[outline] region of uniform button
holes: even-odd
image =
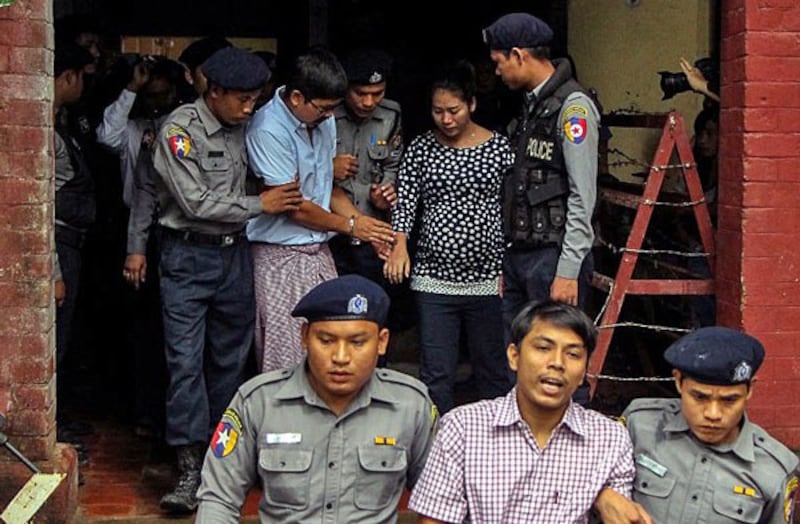
[[[326,505],[326,509],[332,509],[332,503],[328,502]]]
[[[742,508],[738,508],[737,510],[737,514],[741,514],[740,515],[743,513],[743,509]]]
[[[704,457],[701,459],[701,463],[705,464],[707,462],[707,458],[705,457]]]
[[[335,466],[335,462],[331,461],[332,462],[329,462],[328,466],[329,468],[333,468]]]
[[[697,501],[698,497],[697,495],[694,495],[690,498],[694,501]]]
[[[382,461],[381,464],[382,467],[386,467],[387,466],[387,462],[386,461]]]
[[[282,461],[279,463],[281,467],[284,467],[286,465],[284,461]]]
[[[646,482],[642,482],[641,486],[644,488],[647,488],[648,487],[648,483]]]

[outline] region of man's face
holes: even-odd
[[[587,368],[588,352],[583,340],[571,329],[561,327],[534,317],[531,328],[518,347],[510,343],[507,352],[509,365],[517,374],[517,400],[522,414],[560,411],[564,411],[568,405],[573,394],[582,383]]]
[[[207,97],[207,102],[211,110],[220,121],[230,126],[235,126],[244,124],[251,117],[256,102],[262,90],[247,91],[227,90],[215,85],[211,87]]]
[[[87,74],[95,74],[101,53],[99,47],[99,35],[89,32],[85,32],[79,34],[75,39],[76,44],[90,52],[94,59],[93,63],[86,66],[85,70]]]
[[[364,119],[370,117],[385,96],[386,85],[385,81],[380,83],[371,85],[360,85],[354,84],[349,86],[345,99],[345,103],[350,111],[359,119]]]
[[[144,92],[144,99],[148,114],[159,115],[171,110],[175,103],[176,99],[176,88],[168,79],[159,76],[155,76],[145,85]]]
[[[526,81],[521,77],[522,73],[522,61],[519,54],[521,51],[514,49],[507,53],[499,50],[494,50],[490,51],[490,57],[495,64],[495,72],[510,89],[515,90],[524,87]]]
[[[63,104],[67,105],[77,103],[81,97],[84,85],[83,70],[68,70],[62,73],[63,77],[63,87],[64,91],[63,100]]]
[[[740,384],[729,386],[723,386],[704,384],[683,375],[676,370],[672,373],[675,378],[676,386],[681,398],[681,410],[692,432],[697,439],[704,443],[712,445],[728,444],[735,441],[739,434],[740,426],[745,410],[745,405],[752,393],[752,385]]]
[[[296,90],[290,93],[289,101],[293,114],[310,128],[314,128],[332,116],[334,111],[342,102],[342,98],[327,99],[323,98],[310,98]]]
[[[304,325],[302,332],[302,343],[308,354],[308,374],[310,383],[320,397],[334,412],[341,413],[358,394],[371,377],[380,355],[385,354],[389,338],[389,329],[379,327],[376,323],[364,320],[340,320],[335,321],[317,321]]]

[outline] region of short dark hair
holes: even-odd
[[[70,41],[63,41],[56,44],[54,52],[54,78],[58,78],[64,72],[70,70],[79,71],[89,64],[93,63],[94,58],[89,51]]]
[[[431,84],[431,97],[436,90],[441,89],[452,93],[456,95],[464,101],[470,103],[476,95],[476,77],[474,65],[465,60],[459,60],[443,65]]]
[[[522,341],[532,328],[534,320],[546,321],[558,327],[571,330],[581,338],[589,356],[596,346],[597,331],[591,320],[583,311],[576,307],[560,301],[547,300],[540,302],[531,302],[522,309],[513,320],[511,327],[511,342],[519,347]]]
[[[286,85],[287,93],[293,90],[300,91],[307,99],[335,99],[345,97],[348,85],[347,76],[340,62],[333,53],[324,48],[315,47],[296,58]]]

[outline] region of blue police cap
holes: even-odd
[[[392,62],[391,57],[386,53],[378,49],[366,48],[360,48],[352,52],[343,60],[342,64],[347,76],[348,83],[358,85],[373,85],[386,81]]]
[[[553,32],[549,25],[540,19],[527,13],[512,13],[502,16],[489,26],[483,30],[483,39],[491,50],[507,50],[514,47],[525,48],[532,48],[549,44],[553,37]]]
[[[761,343],[753,337],[737,330],[716,326],[697,329],[681,338],[669,346],[664,355],[666,361],[687,376],[702,383],[716,385],[733,385],[750,382],[764,359],[765,352]]]
[[[347,275],[320,283],[306,294],[298,303],[292,312],[293,317],[304,317],[308,322],[334,320],[366,320],[374,322],[381,326],[385,324],[390,302],[388,296],[380,286],[370,280],[358,275]]]
[[[209,81],[214,83],[223,88],[240,91],[252,91],[263,88],[271,73],[264,61],[252,53],[236,47],[226,47],[215,52],[202,66],[203,72]]]

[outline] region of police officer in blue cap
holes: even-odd
[[[307,319],[302,328],[302,344],[308,354],[304,362],[293,368],[267,372],[248,381],[238,391],[218,425],[203,465],[197,523],[239,523],[241,507],[250,488],[258,483],[264,495],[259,507],[261,522],[387,523],[396,521],[398,503],[404,489],[413,487],[422,469],[432,440],[437,414],[424,385],[412,377],[387,369],[376,370],[377,358],[385,353],[390,334],[385,325],[390,299],[378,285],[359,275],[348,275],[320,283],[300,300],[291,315]]]
[[[168,116],[157,137],[154,159],[159,210],[159,228],[161,245],[160,276],[164,332],[169,379],[166,410],[166,442],[176,448],[180,475],[174,490],[161,499],[161,509],[174,513],[189,513],[197,507],[195,495],[199,483],[202,454],[215,424],[244,378],[244,369],[254,332],[254,295],[252,262],[249,245],[243,233],[246,221],[263,213],[278,213],[297,209],[302,197],[296,187],[272,189],[253,196],[245,195],[247,164],[243,125],[248,118],[270,72],[262,60],[251,53],[228,46],[212,55],[203,66],[209,88],[195,102],[181,106]]]
[[[503,260],[504,289],[503,314],[506,342],[510,341],[511,321],[528,302],[553,299],[584,307],[588,296],[593,265],[591,251],[594,236],[591,222],[596,196],[599,110],[585,89],[576,80],[568,59],[550,59],[550,45],[554,33],[544,21],[527,13],[510,13],[499,18],[483,30],[483,36],[496,67],[496,72],[510,89],[525,92],[524,107],[512,139],[516,153],[514,165],[504,184],[504,230],[510,246]]]
[[[598,498],[597,505],[604,522],[649,523],[727,523],[732,522],[783,523],[788,521],[798,460],[797,456],[747,417],[745,406],[753,391],[754,376],[764,359],[764,349],[758,340],[742,332],[722,327],[707,327],[694,331],[675,342],[665,352],[665,360],[671,364],[679,399],[637,399],[630,404],[623,414],[634,444],[637,476],[634,486],[634,503],[605,489]]]

